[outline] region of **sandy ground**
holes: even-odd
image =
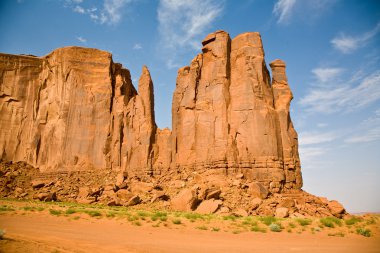
[[[157,253],[164,252],[193,252],[264,252],[340,252],[371,253],[380,252],[380,237],[367,238],[356,235],[352,235],[345,237],[330,237],[324,234],[255,233],[248,232],[239,234],[235,234],[224,232],[219,232],[192,230],[185,227],[171,228],[160,227],[156,228],[147,225],[141,226],[134,226],[129,223],[118,220],[105,219],[71,220],[65,217],[48,216],[38,213],[28,213],[27,215],[11,214],[1,214],[0,219],[0,226],[6,229],[6,239],[0,241],[0,252],[84,252],[153,252]]]

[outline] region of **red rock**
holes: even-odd
[[[222,201],[220,200],[208,199],[210,200],[205,200],[201,202],[201,204],[197,207],[196,212],[202,214],[208,214],[215,213],[222,204]]]
[[[196,195],[192,190],[188,189],[183,189],[182,191],[171,200],[171,205],[172,209],[180,211],[190,211],[195,209],[197,202],[198,201]]]
[[[341,217],[341,213],[342,215],[345,211],[344,207],[337,201],[333,200],[331,201],[329,201],[328,206],[329,209],[334,216]]]
[[[268,194],[268,190],[260,183],[254,182],[249,184],[248,193],[255,197],[263,199],[267,198]]]
[[[275,215],[276,217],[281,218],[285,218],[289,216],[289,209],[285,207],[279,207],[281,208],[276,208]]]

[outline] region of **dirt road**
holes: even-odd
[[[331,237],[321,234],[258,233],[248,232],[239,234],[194,230],[183,227],[169,229],[164,227],[155,228],[146,224],[142,226],[134,226],[121,220],[109,219],[88,219],[70,220],[66,217],[47,216],[39,213],[31,213],[26,215],[10,214],[4,214],[0,216],[0,227],[6,229],[6,240],[0,240],[0,252],[109,252],[121,252],[158,253],[163,252],[167,253],[204,252],[251,252],[300,252],[304,253],[313,252],[340,252],[371,253],[380,252],[380,238],[367,238],[356,235],[348,235],[344,237]]]

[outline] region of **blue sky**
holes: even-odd
[[[149,67],[155,86],[155,103],[156,119],[159,127],[171,127],[171,100],[178,68],[187,65],[196,54],[200,52],[201,41],[208,33],[221,29],[229,32],[232,38],[243,32],[258,31],[262,36],[267,64],[278,57],[286,61],[289,82],[295,97],[292,104],[292,119],[299,134],[300,150],[304,183],[303,189],[317,195],[340,200],[350,212],[367,211],[380,211],[380,150],[380,1],[328,0],[279,0],[273,1],[255,0],[98,0],[2,0],[0,4],[0,53],[45,55],[56,48],[71,45],[99,48],[113,53],[114,61],[121,63],[130,70],[135,86],[144,64]]]

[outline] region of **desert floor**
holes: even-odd
[[[233,221],[215,218],[209,219],[186,219],[187,216],[169,216],[163,221],[158,221],[139,211],[136,215],[140,214],[140,219],[130,219],[112,215],[91,215],[78,211],[79,207],[74,211],[73,207],[66,208],[52,205],[41,207],[42,204],[6,201],[2,200],[0,204],[2,208],[0,214],[0,228],[5,231],[4,238],[0,242],[0,252],[113,252],[304,252],[356,252],[360,253],[371,252],[380,252],[380,232],[377,215],[375,221],[364,225],[371,229],[371,237],[366,237],[353,232],[355,227],[342,225],[331,228],[323,228],[316,233],[312,227],[318,223],[315,219],[311,224],[304,226],[298,225],[289,230],[289,219],[281,221],[285,228],[280,232],[273,232],[269,229],[266,233],[255,232],[244,228],[251,226],[244,217]],[[235,224],[241,230],[236,230]],[[356,224],[356,228],[360,225]]]

